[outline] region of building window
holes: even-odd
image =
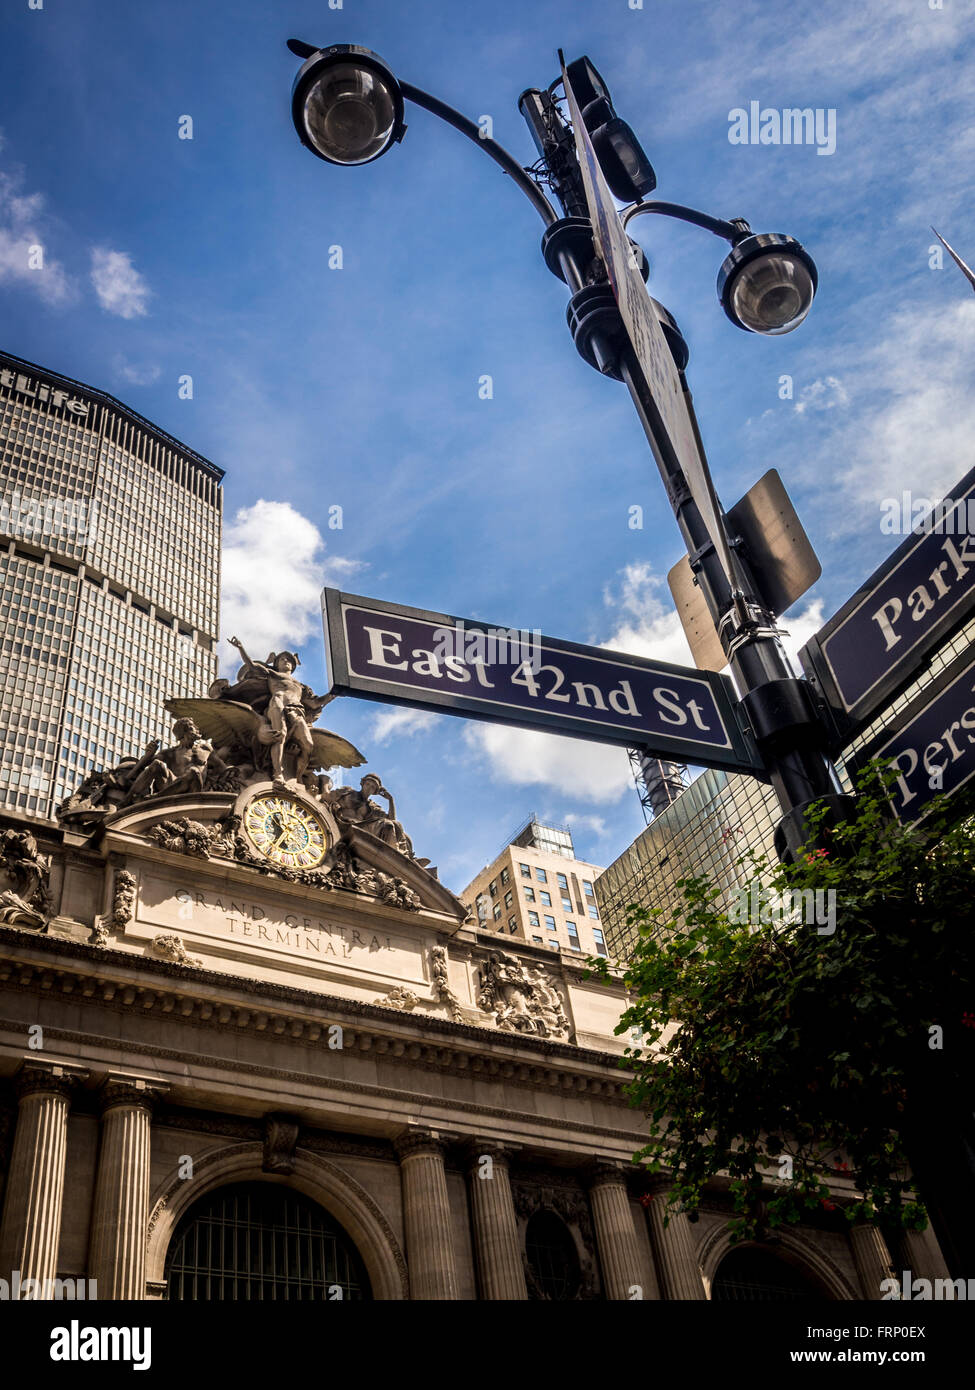
[[[557,939],[548,938],[548,944],[549,948],[555,951],[560,951],[560,945]]]
[[[599,920],[599,915],[598,910],[594,907],[589,907],[588,912],[589,917],[594,920]]]
[[[533,911],[528,912],[529,925],[533,927],[539,927],[540,923],[538,913]]]
[[[179,1225],[165,1266],[166,1298],[173,1300],[230,1300],[329,1301],[338,1285],[343,1300],[369,1300],[372,1294],[364,1266],[352,1241],[333,1217],[301,1193],[273,1183],[249,1183],[220,1188],[195,1202]]]
[[[562,911],[569,912],[573,911],[571,899],[567,896],[563,896],[561,899]]]
[[[596,948],[596,955],[606,956],[606,952],[604,939],[602,931],[598,928],[593,928],[593,936]]]
[[[535,890],[531,887],[525,887],[524,892],[526,902],[535,902]]]
[[[492,898],[497,896],[498,892],[498,887],[497,880],[495,880],[490,883],[489,887],[489,891]]]
[[[503,869],[501,874],[500,879],[502,885],[506,885],[510,881],[510,877],[509,872],[507,868]]]
[[[522,877],[531,878],[531,869],[529,865],[524,863],[519,863],[519,867]]]
[[[556,924],[554,916],[545,915],[545,924],[549,931],[556,931]]]
[[[820,1302],[827,1301],[820,1289],[807,1280],[798,1269],[764,1250],[754,1247],[747,1247],[737,1250],[733,1249],[721,1262],[712,1282],[712,1301],[789,1301]]]
[[[501,903],[495,903],[493,910],[493,916],[495,921],[500,920],[502,913]]]
[[[565,893],[568,893],[568,883],[567,876],[563,873],[556,873],[559,888]]]
[[[581,1280],[581,1270],[574,1240],[567,1226],[554,1212],[544,1209],[533,1214],[528,1223],[525,1238],[529,1296],[533,1299],[548,1301],[571,1301],[579,1294]]]
[[[551,896],[546,890],[540,890],[540,900],[542,905],[547,906],[551,906],[552,904]]]
[[[571,921],[566,921],[566,927],[568,932],[570,947],[574,950],[581,950],[580,941],[575,923]]]
[[[588,899],[594,899],[594,890],[593,885],[590,881],[582,880],[583,886],[585,894]]]
[[[541,883],[547,883],[547,876],[546,871],[542,868],[536,866],[535,873],[536,880]]]
[[[511,891],[509,891],[505,894],[504,901],[505,908],[510,910],[513,905],[513,896]]]
[[[543,943],[542,938],[538,936],[532,936],[532,943],[541,946]]]
[[[517,929],[517,918],[513,916],[508,919],[508,929],[510,934],[514,934]]]

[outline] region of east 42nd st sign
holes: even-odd
[[[525,629],[492,627],[482,622],[382,602],[326,588],[323,592],[323,614],[331,690],[386,702],[529,727],[540,727],[559,734],[645,748],[655,757],[763,775],[761,763],[744,738],[735,715],[733,687],[727,677],[550,638]]]

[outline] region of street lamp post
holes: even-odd
[[[809,683],[796,678],[782,647],[773,610],[764,599],[713,492],[685,374],[688,348],[668,310],[651,300],[676,370],[717,522],[717,535],[711,530],[670,438],[608,280],[608,268],[596,253],[589,204],[573,137],[549,89],[525,91],[518,103],[540,153],[539,175],[549,184],[565,214],[560,218],[531,173],[473,122],[442,101],[397,79],[376,53],[346,44],[320,49],[293,39],[288,48],[305,60],[293,87],[292,110],[299,137],[318,157],[339,165],[371,162],[404,137],[404,100],[429,110],[476,143],[525,193],[546,225],[541,247],[547,265],[571,290],[567,319],[579,352],[595,369],[626,384],[655,458],[696,576],[739,692],[742,719],[750,728],[784,815],[776,829],[776,849],[783,860],[795,859],[815,839],[806,818],[811,803],[826,803],[824,830],[847,817],[852,798],[841,794],[838,777],[827,755],[826,726]],[[629,127],[616,116],[603,81],[586,58],[566,69],[600,167],[614,197],[630,204],[621,217],[624,229],[636,216],[657,214],[688,222],[726,239],[732,247],[718,275],[718,297],[727,315],[740,328],[773,336],[794,330],[807,314],[816,290],[816,266],[798,242],[780,234],[755,234],[743,219],[726,221],[678,204],[645,200],[656,184],[654,171]],[[975,1225],[968,1182],[973,1164],[969,1122],[954,1124],[943,1103],[929,1105],[904,1141],[926,1197],[938,1238],[959,1274],[962,1249],[971,1249]],[[949,1180],[931,1154],[950,1151],[951,1200],[934,1196]],[[941,1142],[932,1147],[929,1136],[937,1129]],[[962,1235],[952,1233],[962,1211]]]
[[[292,39],[288,48],[304,60],[292,88],[292,114],[301,142],[326,162],[351,166],[371,162],[404,137],[404,100],[423,107],[471,139],[520,186],[546,224],[541,247],[547,266],[570,288],[569,325],[580,354],[601,373],[625,382],[651,447],[696,575],[741,697],[741,713],[756,742],[783,813],[775,833],[780,858],[794,859],[811,838],[805,814],[812,803],[826,801],[826,826],[844,817],[850,803],[825,752],[826,730],[809,684],[796,678],[781,644],[774,615],[762,598],[735,537],[728,535],[724,514],[718,509],[723,555],[719,552],[667,434],[594,246],[585,190],[572,136],[552,95],[554,88],[524,92],[518,102],[540,154],[540,171],[564,210],[561,219],[531,174],[476,124],[436,97],[397,79],[377,53],[354,45],[333,45],[323,49]],[[623,226],[640,214],[665,215],[697,225],[727,239],[732,246],[718,277],[719,298],[730,319],[745,330],[778,335],[793,330],[807,314],[816,288],[815,264],[796,240],[777,234],[755,234],[744,220],[724,221],[678,204],[643,199],[657,184],[653,169],[628,126],[615,115],[604,82],[586,58],[569,67],[586,100],[585,119],[615,197],[636,200],[624,215]],[[706,463],[684,371],[689,352],[674,320],[663,307],[652,301],[671,352],[704,468]]]

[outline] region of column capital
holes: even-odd
[[[150,1113],[156,1100],[169,1090],[169,1086],[154,1079],[121,1074],[110,1073],[99,1089],[100,1114],[104,1115],[111,1109],[123,1106],[146,1109]]]
[[[22,1100],[25,1096],[40,1092],[57,1094],[67,1098],[76,1085],[88,1079],[90,1074],[87,1069],[75,1064],[26,1059],[14,1078],[13,1087],[18,1100]]]
[[[393,1146],[399,1160],[423,1153],[434,1154],[442,1157],[448,1144],[455,1139],[456,1135],[436,1128],[423,1126],[406,1126],[393,1140]]]
[[[469,1171],[476,1170],[479,1162],[485,1156],[490,1157],[494,1163],[507,1169],[512,1158],[521,1152],[521,1146],[498,1140],[473,1137],[465,1140],[463,1147],[464,1157]]]
[[[632,1164],[625,1163],[621,1160],[602,1159],[596,1158],[590,1162],[585,1171],[586,1182],[590,1190],[598,1186],[609,1185],[628,1188],[627,1180],[630,1173],[635,1171]]]

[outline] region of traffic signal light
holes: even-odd
[[[615,114],[608,88],[588,57],[582,57],[567,65],[566,72],[590,135],[597,160],[611,190],[616,198],[626,203],[635,202],[653,191],[656,186],[655,172],[639,141],[629,125]]]

